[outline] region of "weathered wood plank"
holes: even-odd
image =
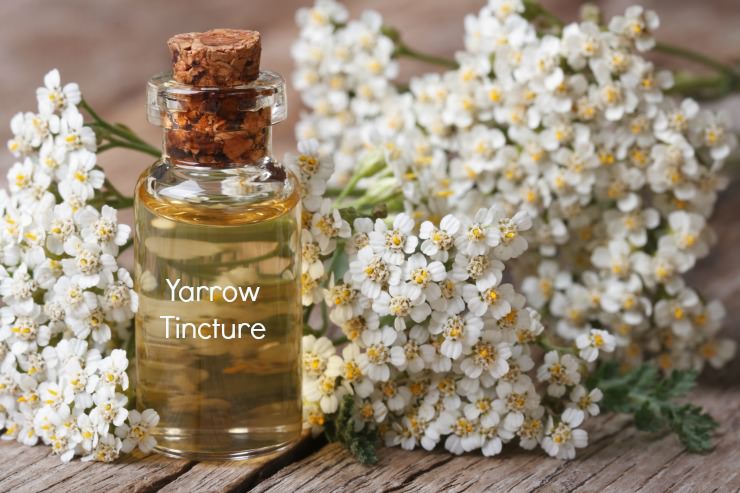
[[[262,477],[266,477],[288,464],[302,458],[323,445],[323,441],[318,440],[305,436],[293,446],[279,453],[244,462],[240,461],[220,463],[204,462],[198,463],[159,490],[163,493],[184,492],[197,492],[201,493],[216,492],[246,491]]]
[[[29,447],[16,443],[3,442],[0,446],[0,454],[2,466],[0,470],[0,491],[11,491],[19,493],[32,493],[50,491],[76,493],[93,489],[97,491],[114,492],[134,491],[139,492],[156,491],[160,486],[169,482],[193,466],[193,462],[170,459],[156,455],[144,457],[135,454],[111,464],[101,464],[76,460],[67,464],[62,463],[57,456],[50,455],[48,447],[43,446]]]
[[[411,492],[558,491],[580,492],[673,491],[704,491],[710,486],[721,491],[737,491],[740,487],[740,472],[737,468],[740,458],[740,389],[708,388],[695,393],[692,400],[706,407],[722,424],[716,438],[716,449],[708,456],[686,453],[675,437],[667,434],[654,435],[636,431],[625,417],[598,418],[590,423],[591,443],[575,461],[564,462],[544,457],[538,452],[509,451],[496,458],[486,458],[476,454],[454,457],[440,450],[430,453],[419,450],[408,452],[397,448],[380,450],[380,463],[373,468],[359,465],[340,445],[331,444],[305,459],[281,470],[255,487],[252,492],[346,492],[407,491]]]
[[[254,492],[275,492],[284,491],[307,492],[320,490],[340,492],[411,491],[447,492],[466,491],[512,491],[526,484],[526,491],[539,485],[542,479],[556,474],[569,463],[544,457],[541,453],[510,450],[496,458],[487,458],[477,454],[453,456],[439,449],[431,453],[421,450],[407,451],[397,448],[382,448],[379,452],[380,461],[377,466],[369,467],[360,465],[339,445],[331,444],[300,462],[285,468],[255,487]],[[608,445],[615,435],[625,428],[627,420],[617,417],[598,420],[598,431],[594,432],[590,448],[582,453],[583,458],[596,453]]]

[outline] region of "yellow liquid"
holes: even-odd
[[[158,442],[157,450],[167,455],[197,459],[241,459],[276,451],[298,438],[301,431],[301,387],[300,358],[302,331],[302,311],[300,293],[299,237],[300,223],[297,191],[285,200],[273,200],[242,207],[211,206],[155,199],[147,192],[142,180],[137,190],[136,214],[136,287],[139,294],[139,307],[136,319],[137,404],[140,409],[154,408],[161,417],[155,436]],[[177,287],[260,287],[256,299],[233,299],[234,291],[213,290],[211,294],[203,288],[199,302],[171,288],[179,280]],[[205,324],[199,335],[188,325],[176,338],[175,319],[164,320],[162,316],[180,317],[177,323]],[[245,324],[261,324],[266,330],[252,333]],[[226,330],[212,330],[214,319],[223,324]],[[223,338],[239,334],[232,328],[240,325],[244,328],[240,337]]]

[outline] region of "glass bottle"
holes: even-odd
[[[271,156],[271,126],[286,116],[284,81],[279,75],[265,71],[227,81],[207,75],[197,80],[220,85],[194,86],[195,79],[181,72],[183,67],[173,63],[173,75],[156,76],[149,81],[147,95],[149,121],[163,127],[164,156],[141,175],[135,192],[135,283],[139,298],[136,328],[137,405],[140,409],[153,408],[161,415],[156,431],[157,452],[190,459],[242,459],[276,451],[296,440],[301,432],[301,364],[302,313],[300,289],[300,188],[295,177]],[[215,36],[220,50],[240,41],[248,31],[231,31]],[[213,52],[206,42],[201,63],[185,67],[202,69]],[[205,37],[215,31],[194,35]]]

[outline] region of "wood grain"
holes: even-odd
[[[96,491],[116,492],[133,491],[138,492],[155,491],[164,484],[168,483],[192,467],[194,462],[174,460],[155,455],[144,457],[133,455],[111,464],[103,464],[76,460],[64,465],[57,456],[50,455],[48,447],[41,446],[29,447],[15,443],[3,442],[0,446],[0,492],[28,493],[49,491],[77,493],[88,491],[92,488]]]

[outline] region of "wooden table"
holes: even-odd
[[[363,467],[339,446],[307,438],[282,455],[251,463],[197,463],[155,456],[134,456],[112,464],[72,462],[64,465],[43,446],[27,448],[16,443],[0,442],[0,492],[101,492],[136,491],[229,492],[244,491],[288,493],[292,492],[467,491],[665,491],[678,492],[739,491],[740,485],[740,360],[721,373],[709,373],[693,399],[706,407],[721,423],[714,452],[704,456],[687,454],[674,437],[636,432],[625,417],[613,416],[590,420],[590,445],[571,463],[548,459],[540,451],[529,453],[512,449],[493,459],[474,454],[455,457],[440,450],[432,453],[382,448],[378,466]],[[86,96],[104,116],[126,123],[155,143],[159,132],[144,121],[143,80],[167,63],[163,40],[174,32],[218,26],[255,27],[266,33],[266,64],[289,75],[291,64],[286,54],[295,35],[292,12],[298,4],[309,4],[310,0],[272,2],[268,0],[212,0],[190,12],[180,2],[135,0],[115,3],[80,0],[47,3],[42,0],[2,0],[0,12],[5,20],[0,35],[0,61],[12,69],[0,74],[3,90],[2,121],[14,112],[35,105],[33,91],[47,69],[58,65],[65,80],[79,81]],[[389,23],[403,28],[406,39],[434,53],[449,55],[461,44],[462,14],[478,9],[483,0],[425,0],[421,9],[418,0],[353,0],[354,13],[368,6],[382,11]],[[729,316],[724,330],[738,338],[740,315],[740,182],[736,181],[723,195],[713,221],[720,239],[711,257],[703,261],[691,276],[697,285],[726,303]],[[652,0],[644,2],[659,11],[663,22],[662,39],[679,43],[701,38],[703,50],[726,59],[737,52],[740,31],[733,29],[740,16],[733,0],[708,0],[690,12],[688,2],[677,9],[674,0]],[[122,150],[103,155],[100,161],[120,190],[130,190],[149,159]],[[578,0],[545,0],[550,7],[569,18],[575,16]],[[280,154],[291,147],[291,121],[279,126],[275,142]],[[600,2],[610,14],[624,9],[625,1],[611,0]],[[298,100],[292,95],[293,117],[297,115]],[[121,44],[121,39],[133,30],[138,34]],[[406,75],[425,67],[412,64]]]

